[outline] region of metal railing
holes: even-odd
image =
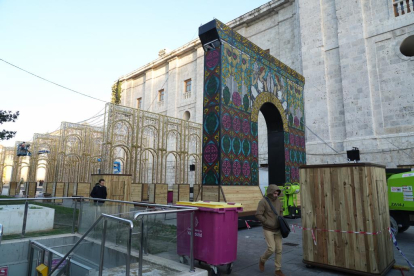
[[[35,248],[41,251],[42,253],[40,257],[40,263],[44,263],[45,259],[46,251],[48,255],[47,258],[47,267],[52,267],[53,255],[56,255],[63,259],[64,255],[63,254],[56,251],[38,242],[34,241],[30,241],[29,250],[29,260],[28,275],[31,276],[31,274],[33,267],[32,268],[33,263],[34,251]],[[72,260],[70,256],[66,258],[68,260],[66,264],[66,272],[70,270],[70,266],[72,263],[87,270],[89,268],[84,265],[74,260]],[[61,266],[60,265],[60,264],[56,266],[57,267]],[[65,274],[68,275],[69,273]]]
[[[133,202],[117,200],[99,199],[101,201],[123,204],[128,204],[140,207],[146,207],[146,210],[138,211],[133,211],[133,220],[137,222],[140,218],[141,235],[139,245],[139,276],[142,276],[143,272],[144,240],[145,241],[144,232],[144,217],[147,216],[161,214],[167,214],[187,212],[191,212],[190,231],[190,271],[194,271],[194,212],[199,209],[195,207],[178,206],[155,204],[140,202]],[[92,224],[75,244],[71,248],[65,255],[58,253],[50,248],[31,240],[32,245],[46,249],[47,251],[62,257],[61,259],[48,274],[52,275],[65,260],[72,261],[70,255],[74,251],[101,220],[104,220],[102,234],[99,267],[99,275],[102,275],[103,271],[104,254],[105,248],[107,228],[107,220],[114,220],[129,225],[127,244],[126,269],[126,276],[130,275],[132,239],[132,231],[134,227],[133,221],[112,215],[102,213],[96,221]],[[20,198],[0,199],[0,201],[25,201],[22,231],[21,237],[25,237],[27,217],[28,219],[29,201],[35,202],[41,200],[47,200],[47,201],[64,199],[74,201],[72,225],[72,233],[75,233],[76,225],[76,221],[78,221],[78,228],[80,225],[84,200],[98,200],[95,198],[90,198],[73,196],[74,197],[28,198]],[[79,210],[79,215],[76,220],[77,203],[80,203]],[[29,261],[29,268],[31,268],[33,255],[31,255]],[[163,210],[148,210],[148,208],[160,208]],[[0,242],[3,227],[0,224]],[[31,270],[28,271],[30,276]],[[121,213],[117,215],[123,215]]]
[[[107,219],[117,220],[118,221],[130,225],[127,245],[126,274],[128,276],[130,275],[130,258],[131,254],[132,234],[132,229],[134,228],[133,221],[125,219],[116,217],[110,215],[102,214],[86,232],[75,244],[62,258],[56,265],[53,269],[49,274],[50,275],[62,264],[64,260],[68,258],[69,256],[77,247],[102,219],[104,219],[104,226],[101,241],[100,261],[99,264],[99,276],[102,276],[103,272],[104,251],[105,247],[106,237],[107,223]]]
[[[134,220],[138,220],[140,216],[141,217],[150,215],[163,214],[173,213],[186,212],[191,212],[190,227],[191,228],[190,233],[190,271],[194,273],[194,240],[193,242],[194,236],[194,212],[199,209],[195,207],[184,207],[174,206],[175,208],[179,208],[179,210],[165,210],[161,211],[143,212],[139,212],[134,215]],[[139,276],[142,276],[143,269],[142,264],[143,266],[143,259],[144,251],[143,253],[144,235],[144,219],[141,219],[141,238],[140,242],[139,263]],[[162,207],[173,207],[169,205],[157,205],[157,207],[161,206]],[[157,204],[147,204],[147,206],[153,206]]]
[[[48,202],[52,200],[73,200],[75,205],[73,209],[72,231],[72,233],[75,233],[76,222],[76,218],[77,202],[83,197],[62,197],[32,198],[27,198],[21,197],[23,198],[8,198],[4,199],[4,198],[0,199],[0,202],[13,202],[24,201],[24,205],[23,222],[22,226],[21,237],[24,238],[26,233],[27,220],[28,216],[29,204],[30,201],[36,203],[40,201],[46,201]]]

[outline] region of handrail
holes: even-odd
[[[193,236],[194,238],[194,212],[198,210],[198,207],[183,206],[167,205],[148,203],[124,201],[120,200],[102,199],[77,196],[70,197],[50,197],[28,198],[14,198],[0,199],[0,201],[26,201],[25,212],[28,210],[28,201],[50,200],[59,199],[68,199],[77,200],[81,199],[90,200],[95,200],[118,203],[131,204],[135,206],[150,207],[160,207],[168,210],[140,212],[135,213],[133,220],[136,220],[140,217],[152,215],[173,213],[186,212],[191,212],[191,224],[190,247],[190,271],[194,271]],[[129,232],[127,244],[126,271],[126,275],[130,275],[130,264],[132,241],[132,230],[134,227],[133,222],[130,220],[106,214],[101,214],[100,216],[65,255],[62,258],[55,267],[49,274],[50,276],[60,266],[78,246],[99,222],[103,219],[105,219],[101,246],[100,275],[101,275],[103,267],[103,258],[106,236],[106,219],[112,219],[129,225]],[[140,252],[139,257],[140,261],[139,266],[139,276],[142,276],[143,253],[144,235],[144,221],[142,218],[141,223],[141,231]],[[24,234],[24,227],[23,225],[23,236]],[[74,209],[76,211],[76,204]]]
[[[158,214],[174,213],[183,212],[195,211],[199,209],[196,207],[186,207],[185,209],[179,210],[166,210],[160,211],[142,212],[137,212],[134,216],[134,220],[135,220],[140,216],[144,216]]]
[[[127,219],[121,218],[106,214],[104,214],[100,215],[110,219],[119,220],[121,222],[126,223],[124,224],[129,224],[131,229],[135,228],[134,227],[133,223],[132,221]]]
[[[35,241],[31,241],[31,243],[35,245],[37,247],[48,251],[62,258],[64,256],[63,254],[56,251],[51,248],[39,243],[40,242]],[[88,267],[83,264],[78,262],[74,260],[71,260],[72,263],[77,265],[83,268],[87,269]]]
[[[85,238],[92,230],[98,223],[101,219],[105,218],[117,220],[123,223],[128,223],[130,226],[129,242],[128,240],[129,244],[131,240],[133,226],[133,222],[125,219],[112,216],[111,215],[101,214],[101,215],[92,225],[85,233],[75,244],[65,255],[58,263],[55,267],[49,274],[50,276],[60,265],[74,250]],[[131,251],[127,252],[127,260],[131,259],[130,258],[130,252]],[[129,260],[126,264],[127,268],[127,272],[129,272]],[[128,246],[130,250],[130,245],[128,245]],[[129,275],[129,273],[126,274]],[[106,241],[101,241],[104,242]]]
[[[185,207],[180,210],[165,210],[161,211],[143,212],[137,212],[134,216],[134,220],[137,220],[140,216],[144,217],[145,216],[160,214],[172,213],[185,212],[191,212],[190,229],[191,227],[190,238],[190,271],[194,271],[194,251],[193,253],[194,247],[193,239],[194,237],[194,212],[199,209],[196,207]],[[139,267],[138,276],[142,276],[143,272],[143,255],[144,233],[144,220],[142,217],[141,222],[141,237],[140,241],[139,260]]]
[[[65,199],[81,199],[96,200],[108,202],[124,203],[129,204],[140,206],[157,207],[171,208],[180,209],[186,209],[195,208],[193,207],[184,206],[168,205],[150,203],[138,202],[126,201],[118,200],[104,199],[87,197],[77,196],[73,196],[71,197],[48,197],[26,198],[25,197],[19,198],[1,198],[0,201],[23,201],[27,200],[29,201],[40,200],[44,200]]]
[[[84,199],[84,197],[44,197],[30,198],[23,197],[19,198],[0,198],[0,201],[26,201],[43,200],[60,199]]]

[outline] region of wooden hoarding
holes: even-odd
[[[28,182],[26,185],[26,195],[30,198],[34,198],[36,195],[37,182]]]
[[[239,216],[249,216],[254,215],[258,206],[259,201],[264,197],[261,191],[259,186],[248,186],[244,187],[234,186],[221,186],[223,193],[224,197],[224,201],[228,203],[242,203],[243,212],[239,213]]]
[[[143,186],[143,198],[142,196],[143,201],[148,201],[149,199],[149,184],[142,184]]]
[[[67,197],[72,197],[74,194],[76,183],[66,183],[67,187],[66,193]]]
[[[193,187],[193,201],[197,201],[200,198],[201,200],[201,197],[200,197],[199,197],[201,186],[200,184],[194,184]]]
[[[65,184],[63,182],[60,182],[56,183],[54,195],[56,197],[64,197],[64,190]],[[61,199],[56,199],[55,202],[57,203],[61,203],[64,201]]]
[[[132,175],[128,174],[92,174],[92,188],[98,183],[100,179],[105,179],[105,185],[107,189],[107,199],[120,200],[127,201],[131,201],[131,191]]]
[[[149,202],[152,203],[161,204],[166,205],[167,203],[168,188],[168,184],[149,184]]]
[[[54,188],[54,184],[56,183],[49,183],[51,182],[43,184],[46,185],[46,193],[53,195]]]
[[[134,201],[139,202],[143,201],[143,184],[133,183],[131,185],[131,201]]]
[[[367,163],[350,163],[348,164],[318,165],[302,166],[300,170],[302,224],[304,228],[314,230],[303,230],[303,257],[305,263],[344,271],[348,274],[373,275],[385,275],[394,263],[393,247],[388,230],[390,224],[385,167],[379,165]],[[351,231],[346,233],[334,231]],[[365,234],[367,232],[376,234]]]
[[[189,201],[190,199],[190,185],[188,184],[176,184],[174,185],[173,186],[173,204],[176,204],[177,201]]]
[[[19,182],[10,182],[9,187],[9,196],[14,196],[16,195],[16,191],[18,183]]]
[[[77,186],[76,195],[79,196],[86,197],[90,197],[91,187],[91,183],[78,183]]]

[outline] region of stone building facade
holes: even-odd
[[[358,146],[361,153],[361,161],[379,163],[391,167],[402,164],[414,164],[414,58],[402,55],[399,48],[404,39],[414,34],[414,0],[323,0],[273,0],[227,23],[231,27],[250,40],[304,76],[306,80],[304,95],[305,101],[307,164],[346,162],[346,151]],[[202,122],[203,95],[204,53],[199,40],[196,39],[173,51],[162,50],[157,59],[119,78],[122,83],[121,104],[180,118],[185,118],[198,123]],[[266,124],[261,116],[259,120],[259,145],[259,163],[265,167],[267,160]]]

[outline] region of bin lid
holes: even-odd
[[[212,208],[212,209],[227,208],[234,208],[243,207],[241,203],[231,203],[221,202],[201,201],[194,202],[184,201],[180,201],[175,204],[177,205],[189,206],[193,207]]]

